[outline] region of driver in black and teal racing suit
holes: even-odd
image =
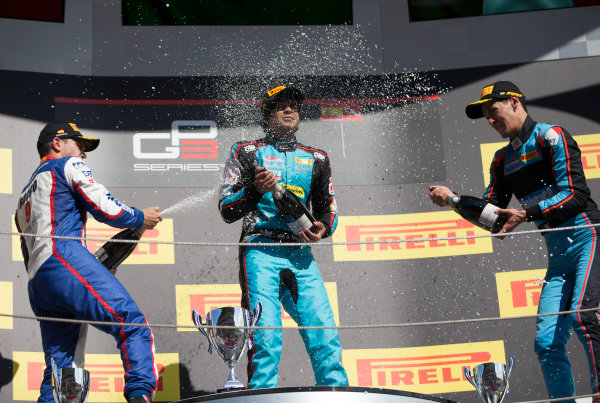
[[[239,247],[240,276],[242,292],[242,308],[251,309],[261,302],[263,311],[257,326],[278,327],[282,325],[281,305],[300,326],[335,326],[334,317],[323,281],[309,246],[271,246],[279,242],[315,242],[332,234],[337,226],[337,214],[328,155],[323,151],[297,143],[295,135],[299,124],[299,108],[304,97],[298,89],[280,86],[269,91],[263,98],[262,107],[266,137],[258,140],[237,142],[233,147],[225,168],[224,181],[219,206],[222,217],[228,224],[243,218],[241,242],[253,244]],[[311,360],[317,385],[348,386],[348,379],[341,362],[341,347],[337,329],[301,329],[300,332]],[[254,331],[254,349],[248,353],[248,382],[251,389],[278,387],[278,368],[282,346],[282,330],[265,329]],[[303,230],[296,234],[288,226],[289,219],[279,213],[269,191],[278,181],[311,207],[316,221],[312,230]]]
[[[560,126],[535,122],[527,113],[525,96],[517,86],[507,81],[500,81],[483,88],[480,100],[469,104],[466,110],[468,117],[475,119],[483,117],[504,138],[508,138],[510,143],[495,153],[490,170],[490,182],[482,198],[501,208],[496,212],[507,215],[508,219],[500,234],[512,231],[516,226],[525,221],[532,221],[541,229],[579,227],[543,233],[548,253],[548,266],[537,312],[541,314],[600,307],[600,258],[596,259],[598,251],[598,228],[590,225],[600,223],[600,212],[587,186],[579,147],[571,135]],[[566,349],[572,327],[583,344],[588,357],[593,393],[600,393],[600,330],[598,310],[565,315],[538,316],[535,346],[550,398],[572,397],[575,392],[573,376]],[[430,197],[435,204],[444,205],[449,188],[432,186]],[[519,201],[524,210],[506,209],[513,194]],[[575,400],[564,400],[571,403]]]

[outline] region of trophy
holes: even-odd
[[[67,367],[58,369],[53,359],[51,359],[52,371],[52,388],[54,399],[57,403],[85,403],[87,399],[89,388],[89,372],[82,368],[77,368]]]
[[[218,389],[217,392],[245,389],[245,387],[235,374],[235,367],[241,357],[245,352],[246,348],[251,349],[253,346],[252,342],[253,330],[261,315],[262,310],[262,306],[259,301],[251,316],[248,310],[238,307],[222,307],[211,311],[206,314],[206,326],[231,326],[231,329],[219,329],[209,328],[205,330],[202,321],[201,315],[195,311],[192,312],[192,318],[194,323],[202,334],[209,340],[208,352],[212,354],[212,348],[214,348],[221,359],[229,367],[229,376],[222,389]]]
[[[509,391],[509,386],[508,381],[514,366],[514,355],[508,361],[506,365],[501,363],[491,362],[481,364],[473,368],[473,376],[467,367],[463,367],[463,372],[465,377],[475,388],[478,394],[485,403],[501,403]]]

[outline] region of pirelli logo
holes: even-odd
[[[140,243],[126,260],[121,264],[174,264],[174,244],[156,244]],[[154,229],[145,231],[141,240],[152,241],[173,242],[174,238],[173,223],[173,219],[163,219]],[[92,238],[109,238],[116,234],[120,230],[90,219],[86,226],[87,237]],[[88,250],[93,253],[105,242],[101,241],[90,241],[87,241]]]
[[[121,359],[119,354],[85,354],[85,369],[90,372],[90,393],[87,402],[124,402],[123,392],[124,388],[124,373]],[[13,359],[18,365],[13,381],[13,400],[37,401],[45,367],[44,353],[13,351]],[[155,360],[159,374],[159,379],[156,394],[154,401],[171,401],[180,399],[179,360],[177,353],[155,354]]]
[[[537,313],[541,291],[546,273],[546,269],[538,269],[534,270],[529,270],[495,273],[496,278],[499,308],[501,317],[510,317],[526,315],[533,315]]]
[[[588,134],[584,135],[573,136],[578,144],[581,151],[581,159],[586,178],[589,179],[600,178],[600,134]],[[496,151],[506,146],[507,142],[497,142],[493,143],[485,143],[480,145],[483,173],[484,185],[489,184],[490,178],[489,171],[493,157]]]
[[[600,177],[600,134],[593,134],[595,135],[579,136],[575,136],[576,141],[577,141],[581,151],[582,166],[588,179]],[[585,137],[585,139],[581,138]]]
[[[536,150],[531,151],[531,152],[521,155],[521,160],[524,162],[534,159],[538,157],[538,154]]]
[[[174,244],[167,244],[139,243],[132,253],[121,265],[134,264],[174,264]],[[165,219],[153,229],[145,231],[141,240],[155,241],[173,242],[174,238],[173,223],[173,219]],[[86,237],[106,239],[110,238],[121,230],[99,222],[89,217],[86,227]],[[13,261],[22,261],[23,259],[18,236],[12,236],[12,255]],[[89,251],[93,254],[105,241],[87,240],[86,244]],[[13,217],[13,231],[17,232]]]
[[[480,98],[483,98],[484,96],[492,93],[493,89],[494,86],[492,85],[490,86],[484,87],[482,90]]]
[[[0,171],[3,173],[0,177],[0,194],[12,194],[12,149],[0,148]]]
[[[472,390],[472,385],[464,378],[462,366],[470,368],[489,361],[505,362],[504,341],[499,341],[403,348],[365,349],[344,349],[342,353],[343,362],[349,378],[350,386],[387,388],[419,393],[446,393]]]
[[[206,321],[206,313],[221,307],[232,306],[240,306],[241,302],[241,290],[239,284],[198,284],[194,285],[176,285],[176,300],[177,324],[183,326],[194,326],[191,317],[193,309],[202,315],[204,324]],[[324,282],[333,313],[336,325],[339,325],[339,314],[336,282]],[[282,326],[289,327],[293,327],[297,325],[292,318],[282,309]],[[178,328],[178,331],[198,331],[194,328]]]
[[[287,87],[284,86],[279,86],[275,88],[268,91],[268,95],[271,96],[275,95],[276,94]]]
[[[346,242],[346,245],[334,245],[333,249],[335,261],[356,261],[410,259],[484,253],[489,253],[493,251],[491,238],[475,238],[456,240],[440,240],[439,238],[461,237],[485,234],[486,232],[467,221],[451,210],[426,213],[371,216],[346,216],[340,217],[338,227],[333,236],[333,242]],[[360,244],[356,242],[379,242],[383,243],[370,243]],[[417,239],[421,241],[411,241]]]
[[[13,282],[0,281],[0,313],[5,314],[13,315]],[[11,317],[0,316],[0,329],[13,329],[13,318]]]

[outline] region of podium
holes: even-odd
[[[204,402],[227,403],[304,403],[308,402],[313,403],[419,403],[432,402],[453,403],[457,402],[437,397],[416,393],[377,388],[326,386],[313,386],[309,387],[291,387],[267,389],[258,389],[226,392],[183,399],[173,403],[183,402],[187,403]]]

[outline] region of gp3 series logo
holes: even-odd
[[[133,137],[133,154],[136,159],[147,160],[164,160],[157,163],[140,163],[134,164],[134,171],[161,171],[172,170],[195,171],[216,171],[220,168],[218,163],[203,163],[213,161],[218,158],[217,125],[215,121],[195,120],[179,120],[171,122],[171,132],[147,133],[136,133]],[[178,159],[191,162],[197,159],[199,163],[175,163]]]

